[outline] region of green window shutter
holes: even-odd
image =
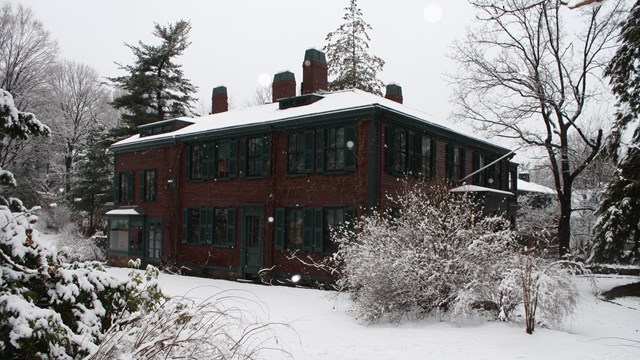
[[[186,243],[189,242],[189,209],[184,207],[183,212],[183,228],[182,243]]]
[[[229,177],[234,179],[237,175],[238,165],[238,161],[237,152],[238,154],[237,141],[235,140],[229,140],[230,153],[229,166]]]
[[[209,208],[201,208],[200,211],[200,242],[210,244],[212,243],[213,235],[213,209]]]
[[[119,172],[115,172],[114,181],[114,203],[118,203],[119,202],[121,197],[120,190],[120,174]]]
[[[127,201],[130,203],[134,201],[135,178],[135,174],[133,171],[129,171],[127,175],[128,176]]]
[[[349,126],[345,128],[345,147],[344,145],[345,153],[345,157],[344,162],[346,171],[354,171],[356,168],[357,139],[357,134],[355,126]],[[352,145],[350,148],[348,145],[350,142]]]
[[[314,144],[315,135],[313,130],[308,130],[304,132],[304,173],[313,173],[314,169],[315,143]]]
[[[323,252],[324,248],[323,249],[324,237],[324,221],[323,217],[324,213],[322,208],[316,208],[318,209],[313,209],[314,213],[314,225],[313,244],[313,248],[315,252]]]
[[[436,140],[432,138],[431,141],[431,148],[430,171],[430,175],[429,173],[430,178],[434,178],[436,176],[437,160],[437,144]]]
[[[247,164],[247,140],[245,139],[241,139],[240,142],[240,147],[239,151],[240,155],[240,176],[245,178],[246,174]]]
[[[314,209],[310,208],[303,208],[303,220],[302,237],[303,235],[302,244],[302,251],[313,251],[313,243],[314,227],[313,229],[314,221]]]
[[[191,171],[192,151],[192,146],[187,144],[186,149],[186,154],[185,158],[186,164],[186,178],[187,180],[191,180]]]
[[[394,165],[395,145],[395,133],[396,129],[390,125],[386,129],[385,144],[386,142],[385,165],[386,169],[389,174],[393,174]]]
[[[236,238],[236,208],[227,208],[227,241],[227,246],[231,247],[235,246]]]
[[[270,136],[266,136],[263,138],[262,147],[262,162],[263,170],[261,175],[264,176],[269,176],[271,173],[271,151]]]
[[[140,202],[143,202],[145,199],[145,172],[147,172],[143,170],[140,174],[139,191],[140,189]]]
[[[409,131],[407,137],[407,172],[413,175],[416,175],[418,168],[415,167],[417,155],[415,149],[417,140],[417,136],[413,132]]]
[[[284,250],[285,230],[285,208],[276,208],[276,236],[275,243],[276,249]]]
[[[324,173],[325,149],[325,133],[324,129],[318,129],[316,132],[316,173]]]
[[[472,160],[473,164],[473,172],[475,172],[479,170],[480,165],[480,153],[476,151],[474,151],[472,156],[473,156]],[[483,184],[479,184],[480,178],[480,172],[477,173],[473,175],[473,184],[476,185],[481,185]]]
[[[454,146],[451,144],[447,144],[446,147],[446,156],[447,164],[446,162],[447,170],[447,178],[451,180],[453,180],[454,168]]]
[[[466,175],[466,153],[465,149],[461,148],[460,151],[460,164],[461,162],[459,178],[458,180],[462,180]]]

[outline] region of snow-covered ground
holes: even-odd
[[[550,359],[616,359],[640,359],[640,298],[626,298],[615,303],[598,300],[592,293],[590,283],[585,279],[579,279],[583,296],[580,308],[572,319],[556,330],[537,328],[533,335],[526,334],[522,324],[483,321],[463,324],[451,324],[437,319],[405,321],[398,326],[386,323],[363,326],[350,312],[351,303],[346,296],[327,291],[279,286],[272,286],[163,274],[158,279],[162,288],[169,295],[204,299],[222,291],[248,300],[241,304],[267,322],[286,323],[289,327],[274,325],[280,343],[273,342],[264,346],[282,346],[295,359],[329,359],[333,360],[360,359]],[[601,291],[640,279],[627,276],[597,276],[596,281]],[[109,272],[126,278],[129,269],[109,268]],[[266,359],[280,359],[287,358],[281,352],[266,352]]]

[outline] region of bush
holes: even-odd
[[[445,187],[435,185],[424,188],[420,185],[410,189],[395,200],[400,208],[397,214],[379,213],[361,219],[356,226],[355,232],[344,230],[337,233],[335,239],[339,245],[338,257],[342,260],[342,277],[338,283],[350,292],[357,306],[358,316],[365,322],[376,321],[385,317],[397,323],[405,314],[420,317],[436,311],[454,310],[456,314],[468,314],[472,309],[480,307],[490,309],[497,315],[503,310],[502,301],[504,297],[499,287],[503,274],[509,267],[515,239],[506,219],[496,216],[478,216],[480,208],[470,197],[460,194],[449,194]]]
[[[39,241],[39,233],[32,229],[37,219],[31,212],[12,213],[7,207],[0,207],[0,359],[74,359],[84,357],[96,351],[104,333],[122,313],[136,311],[143,307],[152,307],[164,297],[155,286],[141,286],[140,282],[121,280],[107,273],[99,262],[86,262],[64,263],[54,251]]]
[[[505,321],[520,319],[520,310],[524,311],[526,331],[532,333],[536,325],[558,326],[576,308],[578,293],[570,274],[586,270],[582,265],[568,261],[550,262],[530,248],[519,249],[515,233],[506,219],[499,216],[477,215],[482,211],[474,200],[466,195],[448,193],[444,187],[418,185],[410,188],[394,200],[401,209],[397,212],[377,213],[360,219],[353,230],[339,229],[332,234],[339,245],[339,250],[332,259],[341,265],[332,269],[340,270],[339,286],[350,293],[355,304],[357,316],[367,324],[384,318],[397,323],[405,316],[423,317],[430,314],[447,312],[453,320],[481,315]]]
[[[56,245],[57,245],[59,252],[59,256],[63,258],[65,262],[84,261],[106,261],[106,254],[105,249],[101,248],[96,242],[94,238],[84,236],[76,224],[72,223],[67,223],[60,231],[60,238]]]

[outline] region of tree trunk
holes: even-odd
[[[565,185],[565,189],[560,198],[560,217],[558,223],[559,259],[569,254],[570,249],[571,229],[571,214],[572,210],[571,197],[572,190],[570,184],[569,186]]]

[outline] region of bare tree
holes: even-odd
[[[260,105],[267,104],[272,102],[272,88],[271,83],[267,85],[261,85],[256,88],[251,98],[244,101],[244,107],[250,107]]]
[[[479,13],[477,27],[468,29],[465,40],[455,43],[452,56],[460,66],[460,71],[451,76],[457,87],[454,97],[456,108],[453,118],[460,120],[468,120],[477,128],[493,136],[515,139],[523,145],[543,149],[551,168],[560,209],[558,224],[559,249],[561,257],[569,252],[571,235],[572,191],[575,180],[598,154],[602,145],[603,129],[589,132],[585,125],[584,114],[602,84],[599,78],[601,67],[611,54],[608,50],[614,45],[616,25],[622,12],[622,0],[609,0],[602,6],[581,8],[582,28],[573,35],[565,31],[561,10],[562,1],[549,0],[530,6],[531,0],[480,0],[471,2]],[[584,156],[581,161],[575,161],[575,145]],[[503,9],[516,9],[508,13]],[[574,144],[572,137],[579,139]]]
[[[65,192],[71,191],[71,178],[77,158],[85,143],[89,132],[99,126],[108,124],[114,121],[109,116],[115,116],[109,104],[111,100],[108,89],[103,85],[96,70],[84,64],[63,60],[58,63],[48,79],[48,85],[47,108],[53,130],[53,136],[54,144],[59,148],[55,150],[63,159],[62,173],[64,177]]]

